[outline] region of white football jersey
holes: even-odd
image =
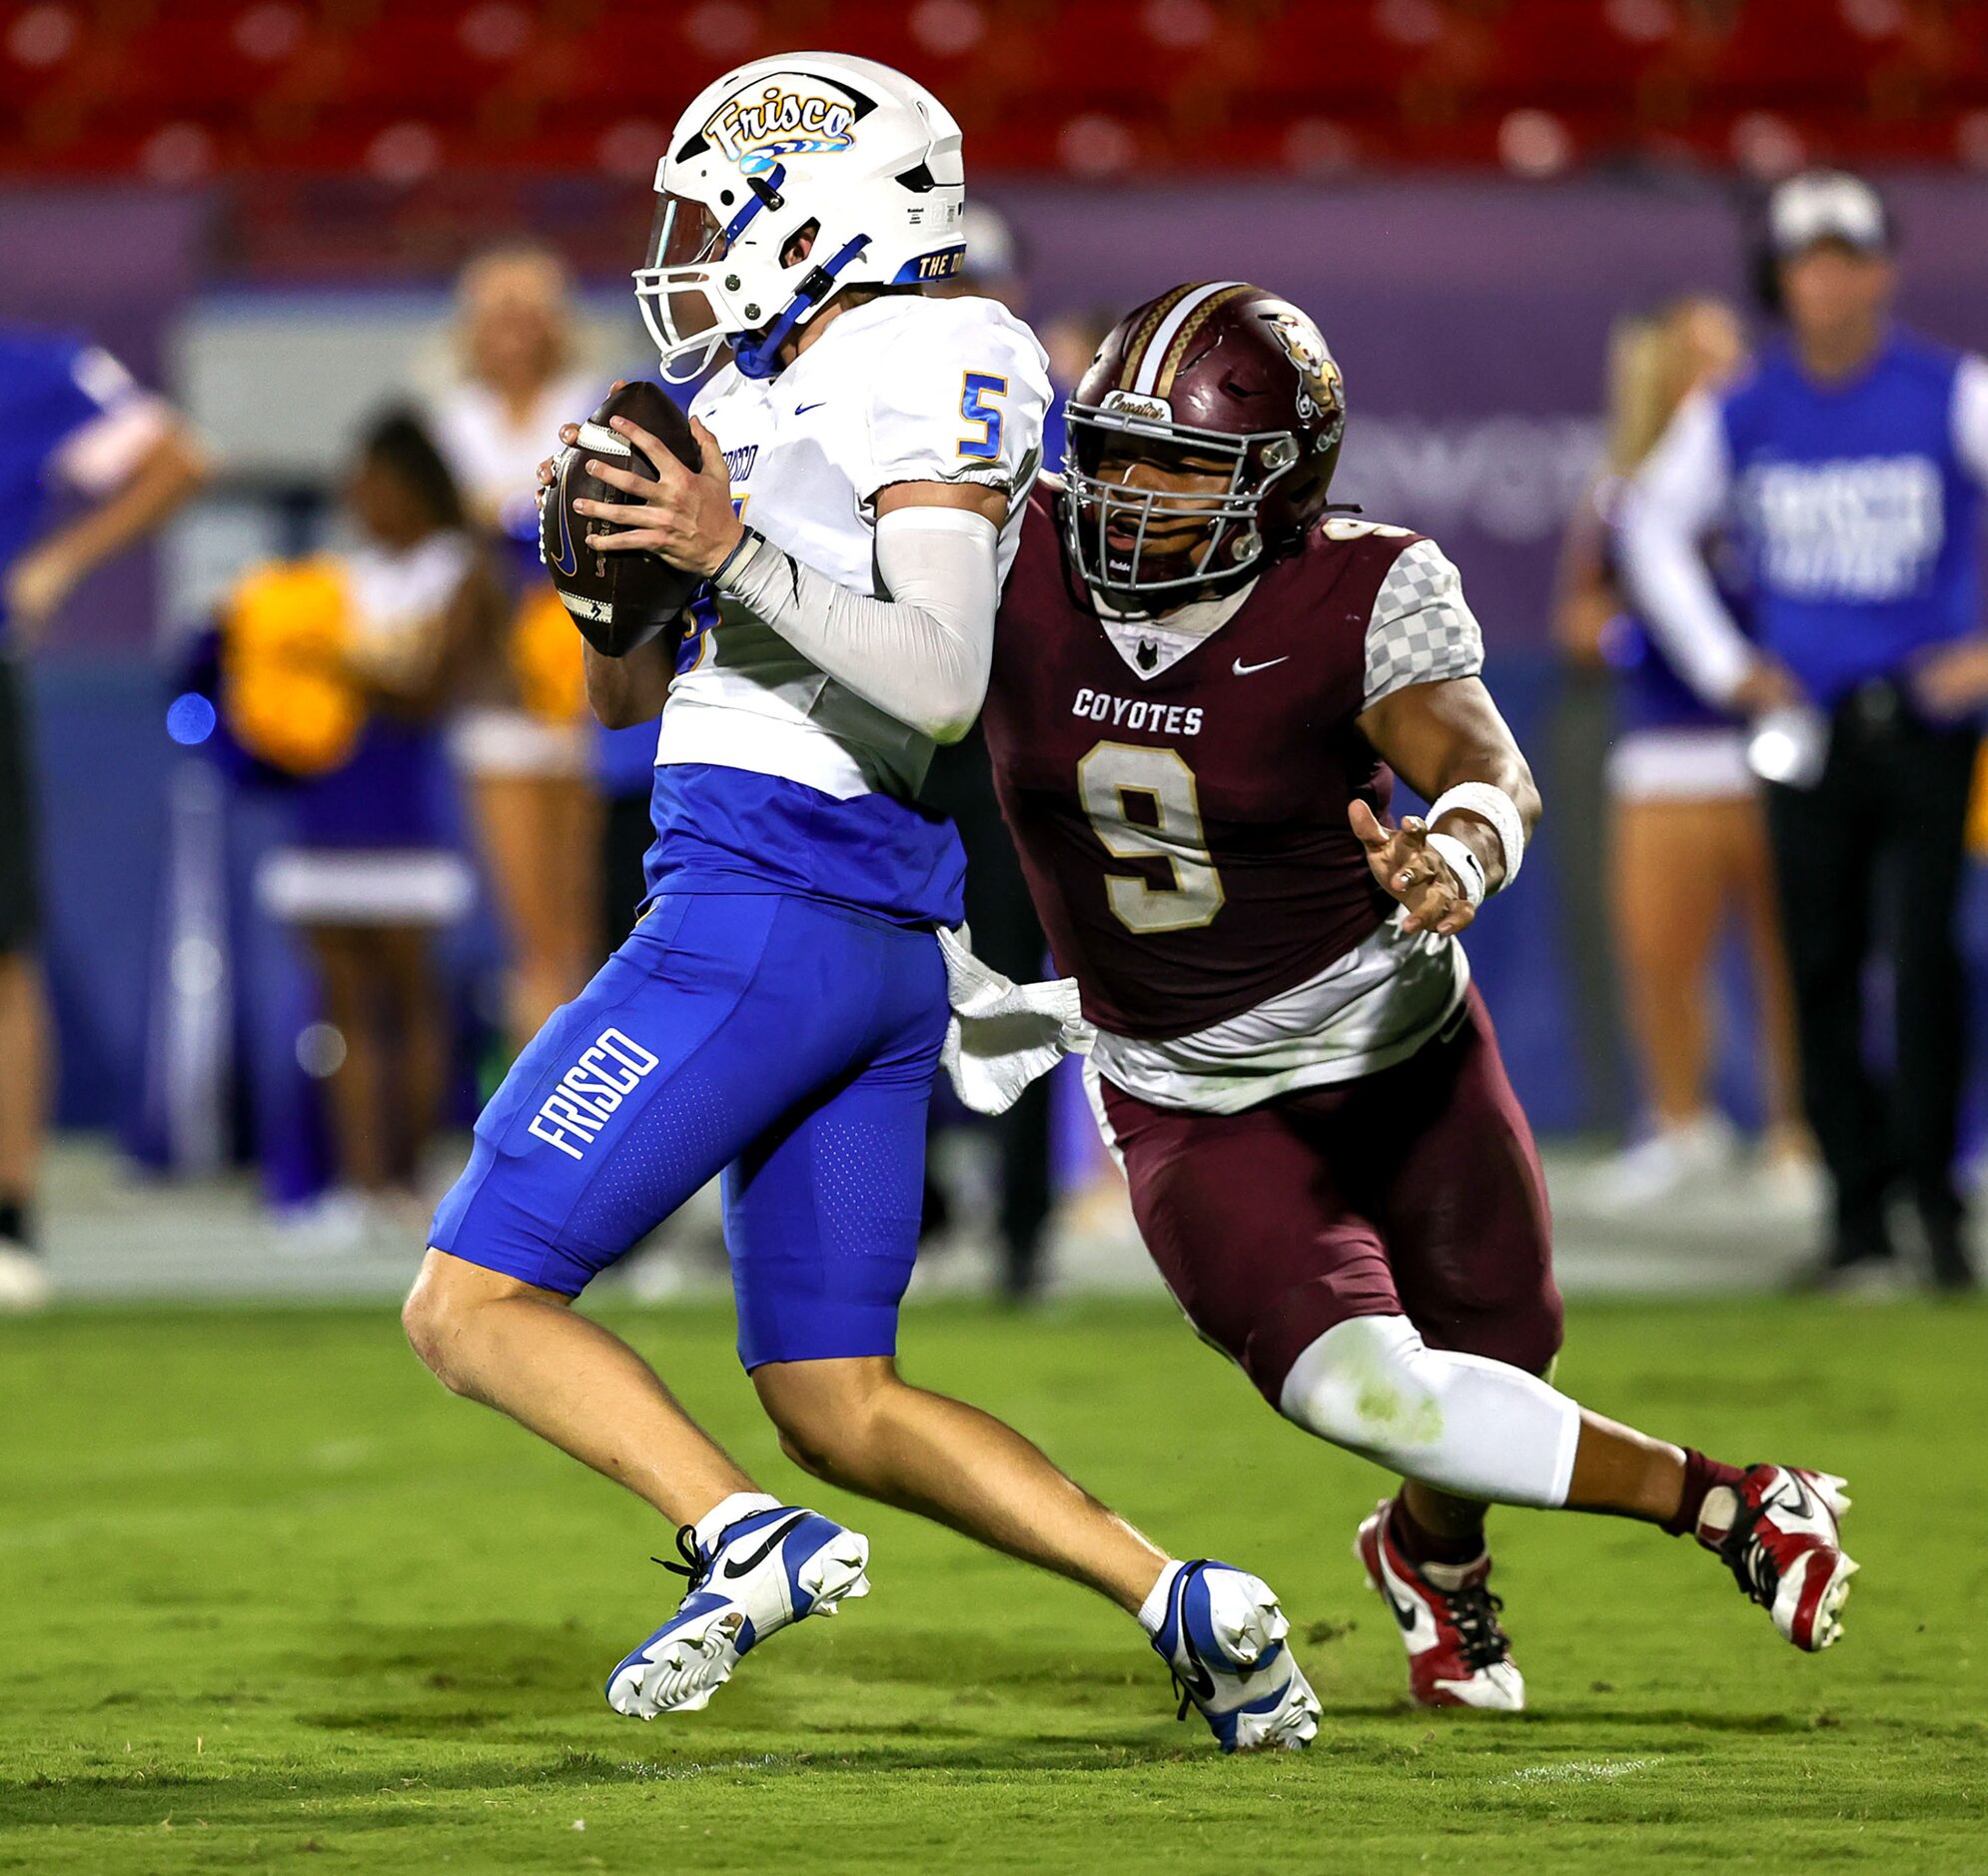
[[[1030,330],[998,303],[986,299],[886,296],[840,313],[809,348],[771,380],[751,380],[729,365],[699,392],[691,407],[725,452],[735,506],[746,523],[799,560],[854,591],[874,594],[874,497],[887,484],[912,481],[968,482],[1009,489],[1013,499],[999,541],[999,574],[1006,581],[1040,460],[1043,425],[1051,394],[1046,357]],[[780,777],[843,799],[870,792],[914,797],[933,753],[930,740],[838,683],[734,602],[725,599],[714,624],[687,647],[661,719],[656,762],[715,764]]]

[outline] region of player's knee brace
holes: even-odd
[[[1534,1376],[1479,1357],[1431,1350],[1405,1317],[1366,1317],[1336,1325],[1301,1354],[1286,1379],[1278,1402],[1283,1414],[1320,1436],[1362,1453],[1397,1472],[1458,1495],[1535,1506],[1558,1506],[1566,1499],[1579,1427],[1578,1407]]]

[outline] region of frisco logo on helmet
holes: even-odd
[[[786,91],[777,81],[767,85],[756,102],[732,98],[704,125],[705,134],[746,174],[761,173],[782,156],[839,152],[853,147],[854,111],[846,102],[817,94]]]

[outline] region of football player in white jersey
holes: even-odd
[[[926,1105],[949,1014],[939,930],[959,923],[963,863],[951,826],[915,799],[935,742],[965,733],[988,684],[995,610],[1034,477],[1049,383],[1034,336],[994,302],[923,295],[960,265],[963,180],[958,126],[931,94],[887,67],[833,54],[757,61],[714,83],[679,120],[659,170],[657,235],[636,289],[668,374],[691,375],[732,354],[692,404],[704,469],[691,475],[646,432],[614,422],[663,471],[653,484],[592,456],[587,466],[627,499],[593,505],[601,550],[654,552],[709,579],[679,643],[587,662],[591,700],[610,726],[660,716],[646,917],[591,985],[532,1041],[480,1121],[471,1166],[441,1208],[405,1320],[418,1352],[452,1390],[489,1403],[638,1494],[677,1525],[689,1590],[677,1612],[612,1670],[609,1704],[638,1717],[702,1706],[747,1650],[782,1626],[868,1589],[861,1534],[766,1492],[694,1424],[634,1351],[567,1307],[581,1289],[721,1169],[743,1362],[789,1455],[816,1476],[912,1510],[1100,1590],[1135,1616],[1226,1749],[1308,1742],[1319,1706],[1285,1642],[1288,1624],[1266,1584],[1231,1565],[1173,1559],[1061,1474],[1033,1444],[974,1407],[906,1385],[894,1368],[897,1309],[916,1254]]]

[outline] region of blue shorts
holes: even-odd
[[[694,894],[664,896],[576,1000],[556,1012],[520,1056],[479,1120],[470,1165],[439,1209],[429,1243],[461,1259],[572,1297],[721,1171],[743,1365],[895,1353],[897,1311],[915,1259],[921,1215],[926,1110],[948,1015],[943,961],[934,936],[795,896]]]

